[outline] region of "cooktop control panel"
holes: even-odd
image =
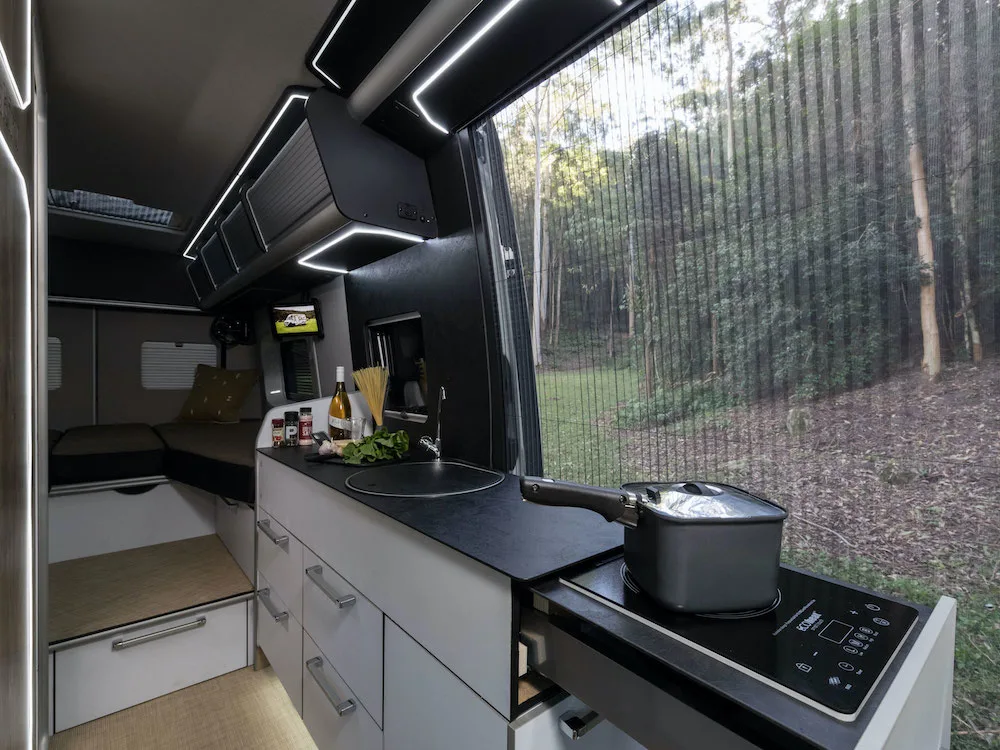
[[[912,629],[919,614],[913,607],[783,567],[779,576],[780,599],[770,611],[754,616],[732,619],[669,612],[643,593],[631,590],[622,580],[622,566],[620,558],[577,577],[566,583],[609,604],[662,633],[723,661],[843,721],[853,720]]]

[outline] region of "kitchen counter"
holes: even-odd
[[[307,462],[304,458],[316,448],[259,448],[260,453],[429,537],[517,581],[529,582],[551,575],[566,568],[613,553],[623,545],[623,527],[605,521],[595,514],[583,509],[546,507],[524,502],[521,498],[518,477],[510,475],[493,488],[462,495],[438,498],[398,498],[364,494],[345,487],[346,478],[365,468]]]

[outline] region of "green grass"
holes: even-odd
[[[993,581],[994,570],[981,570],[982,587],[944,592],[927,582],[913,578],[883,575],[871,562],[861,558],[846,559],[820,552],[789,551],[785,555],[792,564],[930,607],[943,595],[953,596],[958,601],[952,747],[956,750],[997,750],[1000,746],[1000,591]],[[547,476],[611,487],[630,477],[628,468],[622,466],[622,446],[617,428],[618,414],[628,403],[635,403],[640,395],[642,376],[636,369],[599,368],[579,370],[542,371],[536,375],[542,430],[544,470]]]
[[[294,333],[318,333],[318,321],[314,318],[310,318],[307,323],[303,325],[290,327],[286,326],[283,321],[275,321],[275,325],[276,329],[279,334]]]
[[[578,370],[543,371],[536,375],[543,444],[543,460],[547,476],[614,488],[623,481],[621,449],[615,416],[620,407],[638,395],[642,376],[634,369],[597,368]]]

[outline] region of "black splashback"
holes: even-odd
[[[444,385],[448,396],[442,410],[444,456],[492,467],[493,425],[491,406],[491,360],[478,249],[472,223],[458,140],[454,139],[441,152],[428,160],[428,168],[441,236],[351,272],[345,283],[354,367],[359,368],[370,365],[365,347],[367,322],[414,312],[421,314],[428,376],[428,420],[423,424],[386,418],[388,429],[407,429],[414,443],[422,434],[435,435],[438,388]]]

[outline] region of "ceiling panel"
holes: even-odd
[[[49,102],[49,150],[50,187],[66,189],[84,189],[128,198],[138,203],[194,217],[200,214],[220,187],[285,87],[294,84],[316,85],[316,79],[304,68],[305,53],[333,7],[331,0],[158,0],[152,3],[129,0],[42,0],[40,4]]]

